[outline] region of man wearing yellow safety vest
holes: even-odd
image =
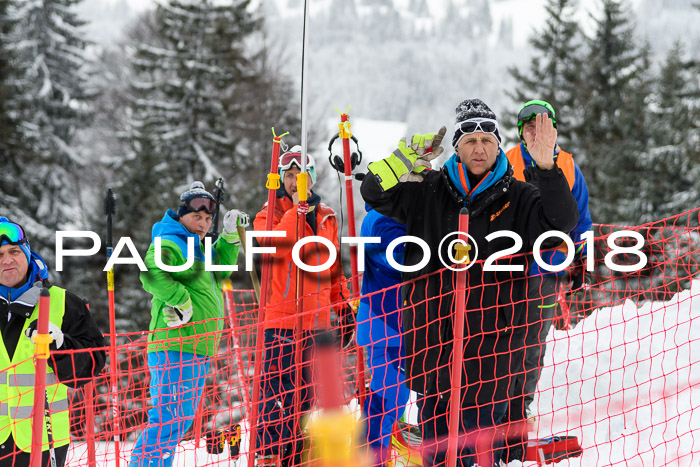
[[[527,302],[528,306],[524,364],[526,373],[515,376],[514,387],[514,398],[510,401],[508,417],[511,421],[519,421],[528,418],[530,414],[529,406],[533,401],[544,358],[546,346],[545,342],[555,314],[557,286],[559,282],[567,279],[571,281],[571,290],[578,290],[583,284],[586,251],[584,245],[583,235],[591,229],[592,223],[588,205],[589,195],[585,180],[572,155],[562,150],[557,143],[554,148],[553,158],[558,168],[563,172],[578,208],[578,224],[569,234],[576,248],[571,268],[558,272],[548,272],[542,269],[533,260],[529,273]],[[518,116],[518,129],[521,142],[505,153],[513,169],[513,175],[517,180],[526,181],[525,174],[528,168],[534,166],[535,162],[528,150],[536,138],[535,117],[539,114],[547,114],[556,129],[557,123],[555,110],[548,102],[540,100],[531,100],[521,106]],[[555,265],[563,263],[567,255],[566,245],[562,244],[558,248],[542,252],[542,258],[545,263]],[[522,460],[525,451],[522,442],[508,448],[508,460]]]
[[[43,259],[31,249],[24,229],[18,224],[11,222],[5,217],[0,217],[0,466],[29,466],[32,437],[32,423],[35,375],[34,360],[34,339],[37,333],[38,303],[41,287],[48,287],[51,298],[49,314],[49,333],[53,339],[46,371],[46,405],[49,415],[44,424],[42,466],[46,466],[51,457],[59,467],[65,465],[70,439],[70,421],[67,388],[82,386],[101,371],[105,364],[104,339],[83,300],[68,291],[49,284],[48,269]]]

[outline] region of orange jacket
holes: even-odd
[[[296,242],[297,220],[297,210],[288,196],[276,197],[273,225],[273,231],[286,231],[286,238],[269,238],[269,246],[276,248],[276,252],[271,255],[271,282],[267,292],[267,307],[264,329],[274,328],[293,329],[295,325],[296,306],[295,299],[297,268],[292,259],[292,248]],[[325,204],[319,203],[315,208],[317,231],[315,235],[309,223],[305,222],[305,232],[299,237],[306,237],[316,235],[330,240],[336,248],[337,257],[332,266],[320,272],[311,272],[301,271],[303,280],[303,328],[307,330],[325,328],[329,328],[330,306],[334,306],[334,310],[338,312],[344,301],[350,298],[341,266],[338,239],[338,227],[335,212]],[[318,243],[308,243],[301,250],[300,257],[305,264],[311,266],[324,264],[330,256],[327,247]],[[266,203],[256,217],[253,224],[256,231],[265,231],[268,212]],[[264,239],[260,237],[259,242],[263,244]]]
[[[574,163],[572,154],[566,152],[560,149],[555,156],[555,164],[561,169],[565,176],[570,188],[573,188],[576,176]],[[513,175],[517,180],[525,182],[525,163],[522,151],[522,145],[518,144],[506,152],[506,156],[513,167]],[[556,249],[566,254],[568,250],[565,243],[563,241]]]
[[[573,188],[575,180],[575,168],[572,154],[566,152],[560,149],[555,157],[555,163],[563,172],[570,187]],[[513,176],[518,180],[525,181],[524,171],[525,167],[524,160],[520,143],[506,152],[506,156],[513,167]]]

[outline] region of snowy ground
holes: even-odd
[[[700,416],[693,412],[700,407],[700,294],[700,281],[693,281],[692,290],[682,292],[668,302],[657,302],[637,307],[631,302],[597,311],[570,331],[553,331],[549,336],[548,350],[536,402],[539,415],[534,436],[565,434],[578,436],[584,449],[584,456],[563,462],[557,465],[582,466],[700,466]],[[246,465],[245,455],[236,461],[224,456],[209,456],[203,444],[196,450],[193,441],[181,443],[176,452],[173,467]],[[85,444],[77,444],[72,447],[67,466],[88,465]],[[97,465],[115,466],[112,445],[101,444],[97,448]],[[122,443],[120,465],[124,465],[133,443]],[[415,406],[409,408],[409,420],[415,422]],[[247,432],[242,444],[247,447]]]

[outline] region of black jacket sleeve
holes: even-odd
[[[104,339],[102,333],[98,328],[88,308],[82,299],[67,291],[65,298],[65,310],[61,330],[64,336],[64,342],[60,350],[52,349],[50,358],[48,362],[54,371],[60,382],[70,387],[79,387],[85,384],[100,373],[104,367],[106,360]]]
[[[400,182],[390,189],[385,191],[382,189],[376,176],[369,171],[364,178],[360,190],[364,201],[381,214],[393,218],[398,221],[405,224],[408,216],[409,208],[418,192],[422,184],[418,182]]]
[[[537,167],[529,167],[526,172],[526,180],[537,188],[537,193],[533,194],[529,209],[534,210],[525,216],[528,221],[528,237],[525,242],[528,247],[532,246],[539,235],[548,230],[555,230],[567,234],[577,225],[579,215],[576,201],[572,194],[567,181],[561,169],[555,166],[553,170],[543,170]],[[557,237],[552,237],[543,243],[543,248],[549,248],[562,242]]]

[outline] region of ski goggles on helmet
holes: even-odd
[[[302,157],[300,152],[291,152],[283,154],[281,157],[280,155],[279,165],[279,169],[281,173],[289,169],[293,166],[298,167],[301,171],[302,167]],[[307,161],[306,159],[307,168],[310,168],[314,166],[314,160],[311,155],[307,155]]]
[[[18,224],[10,222],[0,222],[0,245],[8,244],[13,245],[17,245],[26,244],[28,241],[24,229]]]
[[[216,202],[210,198],[204,197],[192,197],[183,201],[183,205],[188,209],[188,212],[196,212],[204,210],[207,214],[214,214],[216,209]]]
[[[521,109],[518,115],[518,122],[523,123],[527,122],[535,118],[537,114],[547,114],[552,120],[555,125],[556,123],[554,113],[553,114],[552,109],[542,104],[536,103],[532,103],[534,104],[527,105]]]
[[[477,132],[489,133],[497,135],[498,129],[498,124],[496,120],[485,118],[480,118],[473,118],[460,122],[455,125],[455,131],[459,131],[463,134],[471,134]]]

